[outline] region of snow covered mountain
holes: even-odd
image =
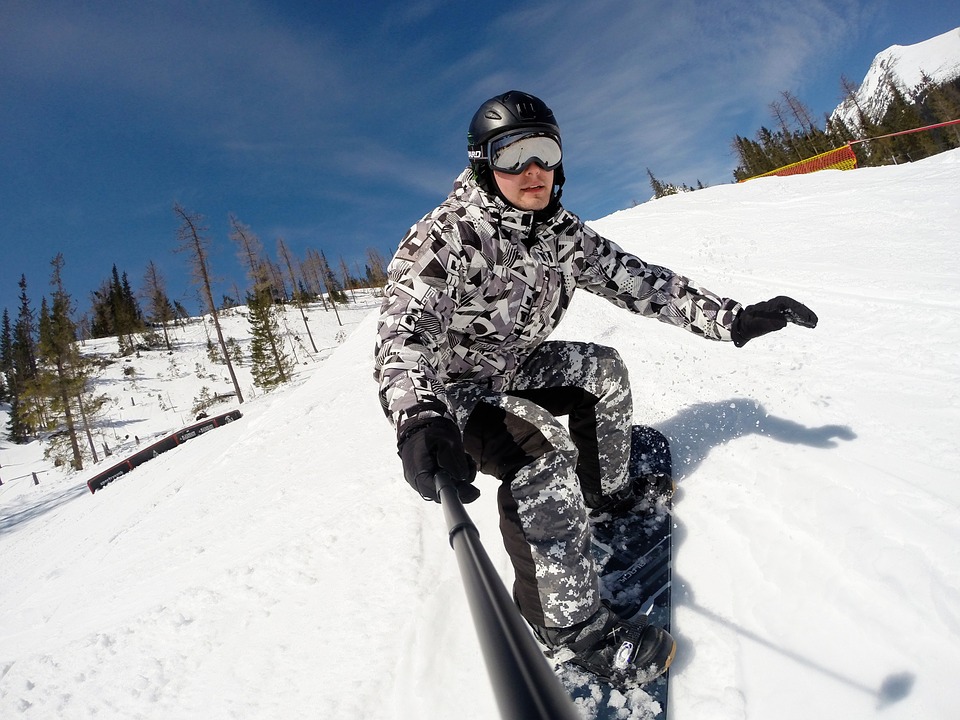
[[[855,100],[847,97],[833,112],[831,117],[840,118],[850,127],[860,127],[857,105],[872,122],[880,121],[890,104],[891,98],[886,81],[888,76],[907,97],[923,82],[924,75],[937,84],[960,78],[960,27],[947,32],[925,41],[907,46],[894,45],[878,54],[873,61],[864,79],[854,94]]]
[[[680,649],[670,677],[673,720],[947,719],[960,708],[960,512],[960,363],[960,255],[956,251],[960,149],[913,163],[722,185],[649,202],[590,224],[629,250],[749,304],[784,292],[808,304],[821,318],[815,331],[791,327],[737,349],[628,313],[583,292],[576,296],[558,337],[602,342],[619,349],[632,375],[635,420],[655,425],[671,438],[677,468],[674,623]],[[441,509],[418,498],[403,481],[392,432],[382,415],[371,376],[376,311],[372,306],[344,319],[348,335],[340,344],[333,315],[314,308],[310,320],[321,351],[291,386],[247,399],[241,419],[167,452],[91,496],[84,484],[87,474],[44,473],[38,486],[28,479],[31,447],[0,445],[0,719],[407,720],[414,718],[494,719],[498,715]],[[168,429],[203,385],[228,388],[229,382],[193,371],[206,346],[202,326],[182,329],[192,355],[145,354],[108,378],[118,438]],[[509,583],[512,573],[500,544],[494,480],[480,476],[481,499],[468,507],[497,568]],[[651,709],[641,703],[620,708],[623,720],[649,720]]]

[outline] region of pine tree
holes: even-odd
[[[98,289],[92,292],[91,305],[92,320],[90,329],[92,337],[96,338],[111,337],[114,333],[114,325],[110,300],[110,282],[105,280]]]
[[[922,79],[915,91],[915,99],[924,125],[938,124],[960,118],[960,78],[944,83],[938,84],[925,72],[921,70]],[[960,146],[960,126],[954,125],[950,127],[932,130],[929,134],[932,142],[936,145],[937,153]]]
[[[667,195],[665,185],[654,176],[651,170],[647,167],[647,172],[651,188],[655,198],[661,198]]]
[[[10,322],[8,309],[4,308],[2,319],[0,323],[0,378],[2,378],[2,394],[0,394],[0,401],[7,402],[11,401],[12,390],[11,385],[13,377],[12,336],[12,330]]]
[[[11,408],[8,424],[8,435],[12,442],[20,444],[26,443],[39,425],[34,419],[43,417],[44,408],[27,388],[37,380],[38,366],[35,336],[35,320],[27,292],[27,282],[23,274],[18,284],[20,288],[20,305],[18,315],[13,328],[10,346],[10,359],[11,375],[7,376]]]
[[[103,282],[98,290],[93,292],[91,333],[93,337],[109,337],[116,336],[122,352],[132,351],[135,346],[134,334],[144,331],[143,313],[130,286],[126,272],[121,275],[116,266],[113,265],[110,279]]]
[[[177,322],[178,326],[184,326],[191,316],[188,310],[178,301],[174,300],[175,319]]]
[[[737,183],[768,171],[767,168],[768,164],[758,143],[746,138],[736,135],[730,146],[739,161],[733,173],[734,179]]]
[[[251,329],[251,369],[255,385],[264,389],[270,389],[289,380],[292,364],[282,349],[282,339],[275,314],[275,306],[268,291],[264,290],[258,294],[248,296],[247,303],[249,312],[248,319]]]
[[[142,312],[139,307],[131,289],[125,272],[120,276],[115,264],[112,269],[111,292],[110,301],[114,326],[114,332],[117,336],[121,346],[121,350],[134,351],[136,345],[133,335],[143,329]]]
[[[131,342],[133,333],[143,332],[144,328],[144,319],[142,310],[130,285],[127,273],[123,272],[121,279],[120,288],[121,303],[125,324],[124,331],[131,336]]]
[[[915,129],[925,124],[921,112],[921,108],[916,102],[914,96],[908,97],[889,75],[884,79],[891,98],[890,104],[880,124],[881,129],[887,133],[896,133]],[[912,161],[918,160],[937,153],[939,149],[933,136],[927,132],[901,134],[893,139],[892,147],[897,157]]]
[[[80,470],[84,467],[78,439],[77,426],[70,400],[80,393],[77,368],[79,359],[75,344],[76,338],[75,327],[70,317],[72,310],[72,302],[62,283],[63,256],[59,253],[52,262],[53,270],[51,281],[53,288],[52,305],[49,309],[44,297],[39,328],[39,346],[41,356],[53,371],[51,383],[55,400],[60,403],[59,410],[62,414],[70,445],[73,469]]]

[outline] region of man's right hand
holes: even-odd
[[[481,492],[473,484],[477,469],[464,450],[460,431],[456,424],[447,418],[438,417],[429,419],[416,424],[404,432],[398,443],[398,448],[407,482],[426,500],[439,502],[435,485],[435,476],[440,470],[445,471],[454,479],[462,502],[469,503],[478,498]]]

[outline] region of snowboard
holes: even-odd
[[[649,623],[670,630],[672,555],[671,536],[673,524],[670,499],[673,487],[671,454],[668,440],[661,432],[646,426],[632,426],[630,476],[641,479],[637,486],[647,488],[631,512],[617,519],[605,513],[591,517],[592,552],[600,574],[602,596],[622,618],[636,621],[646,614]],[[557,668],[558,675],[586,718],[598,720],[644,720],[666,717],[669,672],[646,684],[625,688],[615,688],[580,668],[561,663]]]

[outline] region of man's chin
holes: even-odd
[[[545,209],[549,203],[549,197],[543,198],[535,197],[537,198],[532,198],[524,199],[519,209],[530,211],[537,211]]]

